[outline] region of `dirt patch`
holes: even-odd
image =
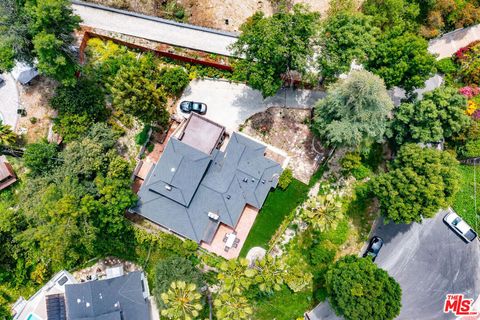
[[[288,167],[292,169],[294,178],[308,184],[311,177],[317,169],[318,163],[318,159],[322,157],[325,151],[320,146],[316,145],[315,149],[320,150],[320,154],[315,151],[312,146],[314,138],[309,128],[309,124],[310,110],[277,108],[269,108],[264,112],[256,114],[246,121],[242,131],[246,134],[287,152],[290,158]]]
[[[45,77],[39,76],[28,86],[19,86],[20,102],[26,111],[26,116],[20,117],[17,127],[17,133],[24,135],[26,142],[31,143],[47,137],[52,121],[56,114],[56,112],[49,105],[49,101],[53,95],[57,85],[56,82]]]

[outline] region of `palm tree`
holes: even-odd
[[[230,292],[220,292],[214,301],[214,305],[216,310],[216,315],[218,319],[227,320],[248,320],[252,318],[253,310],[248,301],[244,296]]]
[[[302,217],[304,220],[315,228],[321,231],[325,231],[330,229],[334,229],[337,227],[337,223],[343,218],[342,207],[337,197],[331,194],[326,195],[320,195],[311,198],[306,202],[305,207],[302,211]]]
[[[172,283],[169,289],[166,293],[162,293],[161,296],[166,308],[161,311],[161,315],[169,319],[182,320],[192,320],[198,318],[200,309],[202,311],[202,306],[200,303],[201,294],[197,290],[196,285],[191,283],[188,284],[183,281],[177,281]]]
[[[12,131],[11,126],[3,124],[3,123],[0,119],[0,145],[9,146],[13,145],[16,141],[17,137],[15,133]]]

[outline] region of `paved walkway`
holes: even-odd
[[[0,118],[5,124],[9,125],[14,129],[15,129],[18,119],[17,109],[19,104],[19,97],[15,81],[10,74],[2,74],[1,77],[5,80],[4,84],[0,86]]]
[[[476,40],[480,40],[480,24],[469,27],[461,29],[456,30],[452,32],[445,34],[438,38],[432,39],[429,43],[429,47],[428,49],[431,53],[438,54],[438,59],[449,57],[455,53],[459,49],[463,47]]]
[[[211,53],[219,54],[227,56],[232,56],[232,52],[227,48],[238,39],[236,34],[212,29],[205,28],[144,15],[74,0],[72,3],[72,7],[75,13],[79,15],[83,20],[82,25],[146,39],[176,46],[188,48]]]
[[[325,96],[325,92],[308,90],[281,90],[275,96],[264,99],[259,91],[252,88],[244,84],[218,80],[193,80],[184,91],[179,103],[184,100],[202,102],[207,104],[207,112],[206,117],[225,126],[230,131],[237,131],[242,124],[250,117],[256,113],[265,111],[269,107],[279,107],[298,108],[305,109],[312,108],[319,99]],[[177,105],[177,113],[181,113]]]

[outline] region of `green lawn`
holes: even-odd
[[[287,215],[301,203],[305,200],[310,187],[295,179],[294,178],[286,190],[276,189],[269,194],[263,206],[258,215],[241,251],[240,256],[245,257],[249,250],[253,247],[258,246],[266,248],[268,247],[268,242],[274,234],[286,215]]]
[[[305,311],[312,309],[314,301],[313,300],[311,291],[309,291],[294,293],[285,287],[280,291],[275,293],[271,296],[266,298],[258,299],[254,309],[255,319],[260,320],[293,320],[298,318],[302,318]]]
[[[476,228],[476,232],[480,232],[480,222],[476,224],[476,219],[478,219],[478,215],[480,206],[480,168],[477,168],[476,172],[477,176],[477,216],[475,215],[474,200],[474,167],[472,166],[460,165],[459,167],[461,175],[460,190],[457,194],[454,200],[453,208],[472,228]]]

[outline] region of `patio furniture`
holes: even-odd
[[[240,240],[241,239],[237,238],[233,241],[235,242],[233,243],[238,245],[240,241]]]
[[[229,247],[226,246],[224,249],[225,252],[228,252],[229,251]]]
[[[238,242],[234,242],[233,246],[231,247],[236,248],[238,247]]]
[[[224,239],[223,237],[223,242],[227,242],[228,238],[228,234],[225,234]]]
[[[235,234],[231,233],[229,234],[227,234],[227,241],[225,242],[225,246],[230,248],[232,247],[234,243],[236,238]]]

